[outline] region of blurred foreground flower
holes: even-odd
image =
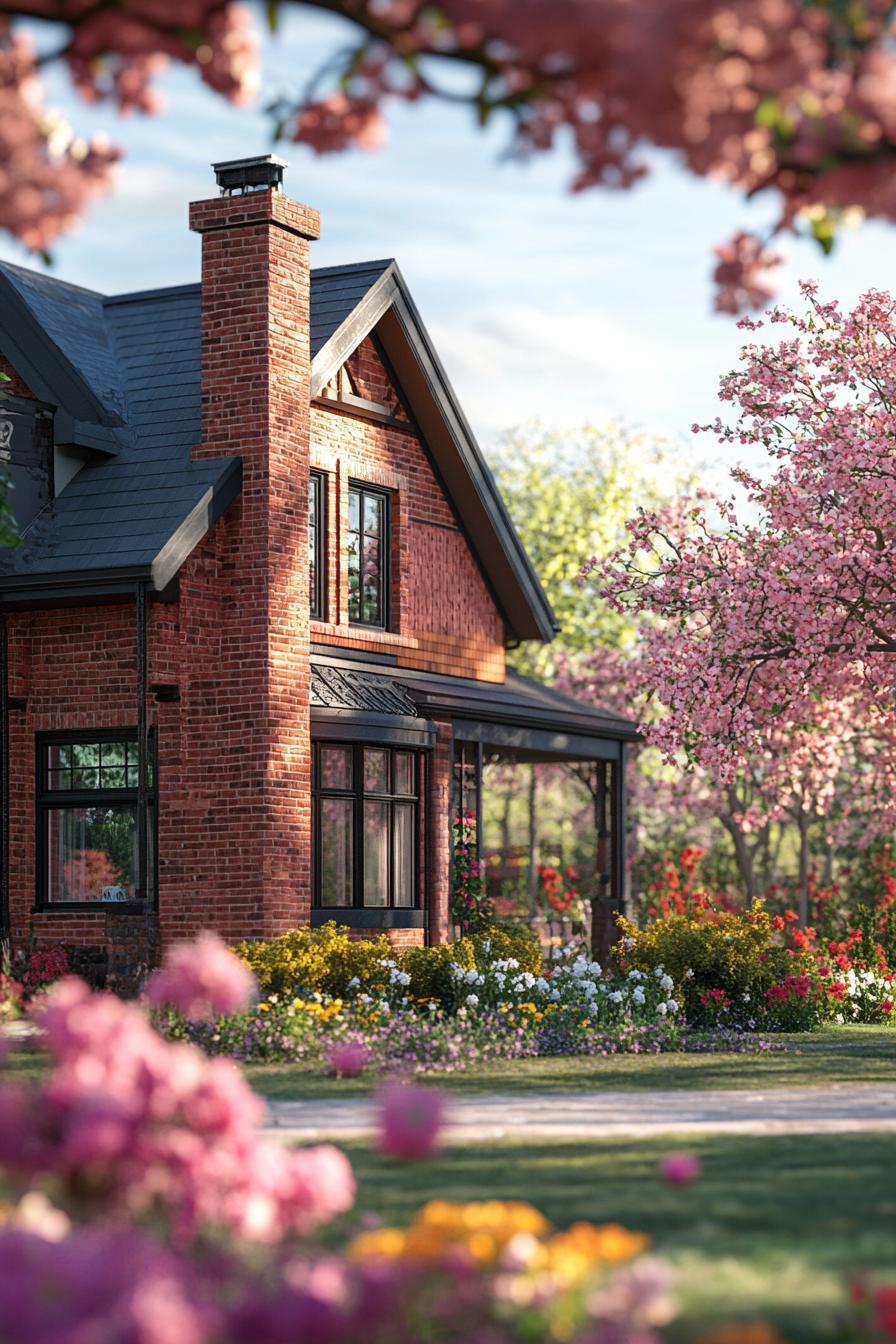
[[[685,1185],[691,1183],[698,1178],[702,1170],[702,1161],[696,1154],[682,1152],[669,1154],[662,1159],[659,1164],[660,1173],[669,1184],[678,1185]]]
[[[330,1070],[340,1077],[353,1077],[361,1073],[369,1066],[372,1057],[370,1049],[362,1040],[352,1039],[345,1041],[336,1041],[330,1048],[327,1054],[327,1060]]]
[[[228,948],[216,933],[205,930],[192,942],[175,943],[165,954],[161,969],[154,973],[147,985],[147,999],[155,1006],[171,1006],[191,1022],[207,1021],[245,1009],[257,988],[255,977],[247,965]]]
[[[444,1117],[444,1101],[439,1093],[431,1089],[412,1085],[390,1084],[381,1091],[378,1100],[379,1133],[378,1146],[382,1154],[404,1160],[420,1160],[432,1155],[438,1144]]]

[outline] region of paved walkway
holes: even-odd
[[[896,1086],[866,1086],[832,1085],[824,1088],[787,1088],[759,1090],[553,1092],[452,1096],[448,1099],[448,1139],[456,1142],[511,1138],[560,1138],[645,1137],[669,1134],[709,1134],[758,1135],[847,1133],[873,1131],[896,1132]],[[290,1143],[369,1136],[373,1126],[372,1103],[366,1098],[329,1098],[317,1100],[271,1101],[268,1132]]]

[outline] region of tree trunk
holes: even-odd
[[[753,854],[747,842],[745,833],[735,819],[734,814],[737,803],[736,797],[732,797],[732,790],[728,790],[729,812],[721,816],[722,823],[732,840],[737,868],[747,896],[751,901],[759,894]]]
[[[797,822],[799,837],[798,909],[799,923],[801,927],[806,927],[809,921],[809,815],[801,809],[797,816]]]

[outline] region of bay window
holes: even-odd
[[[314,776],[315,905],[322,908],[413,909],[419,905],[421,756],[418,752],[357,744],[318,743],[315,749]]]

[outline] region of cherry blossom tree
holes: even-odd
[[[896,305],[889,295],[872,290],[847,314],[835,303],[820,303],[813,284],[805,283],[805,312],[774,308],[765,321],[787,330],[775,343],[758,338],[766,322],[742,321],[753,338],[743,347],[740,368],[721,379],[721,397],[738,411],[733,425],[706,425],[721,441],[766,450],[771,462],[767,474],[739,467],[731,474],[746,498],[741,502],[701,492],[658,510],[643,510],[628,523],[629,540],[606,560],[585,565],[614,609],[640,620],[642,653],[636,682],[662,708],[645,727],[648,736],[670,761],[681,754],[723,786],[735,780],[747,761],[761,763],[764,796],[778,806],[824,811],[847,759],[855,762],[854,799],[841,810],[856,813],[864,827],[896,823],[892,752],[896,724],[896,574],[893,567],[896,527]]]
[[[727,183],[746,198],[766,193],[776,201],[776,219],[765,239],[740,231],[716,251],[717,306],[725,312],[762,304],[769,297],[770,236],[788,230],[811,236],[828,252],[843,222],[858,212],[888,220],[896,217],[896,103],[894,99],[896,6],[892,0],[727,0],[551,0],[280,0],[265,7],[272,26],[281,11],[327,12],[346,21],[346,38],[306,87],[292,92],[271,108],[276,134],[324,152],[383,143],[389,104],[441,99],[467,105],[481,126],[501,117],[510,127],[512,150],[524,157],[570,142],[575,162],[572,188],[629,189],[649,172],[651,149],[671,152],[688,172]],[[86,142],[44,109],[38,74],[49,59],[64,62],[77,91],[90,101],[107,100],[123,111],[155,112],[158,103],[152,80],[171,59],[193,66],[208,87],[238,103],[254,95],[259,81],[259,45],[252,14],[243,5],[215,0],[130,0],[125,7],[92,0],[23,0],[0,8],[0,223],[34,248],[45,248],[72,224],[95,193],[108,189],[116,151],[102,139]],[[51,23],[64,34],[59,45],[39,56],[33,35]]]

